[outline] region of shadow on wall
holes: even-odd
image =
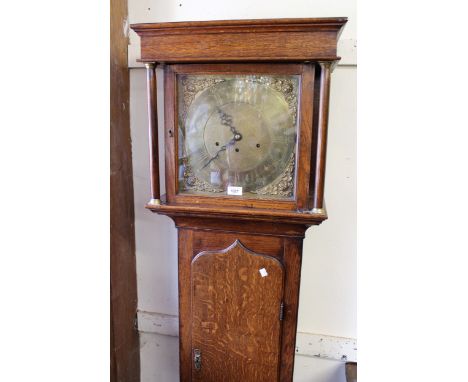
[[[329,359],[304,356],[296,356],[295,359],[294,373],[293,382],[346,382],[345,369],[345,362]]]
[[[334,371],[325,373],[324,374],[320,376],[320,381],[325,382],[330,382],[345,381],[345,369],[344,364],[340,363],[336,366],[336,367]]]

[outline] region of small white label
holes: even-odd
[[[227,190],[227,194],[230,195],[241,196],[242,194],[242,187],[228,186]]]
[[[268,274],[265,268],[263,268],[259,270],[260,273],[262,277],[264,277],[268,276]]]

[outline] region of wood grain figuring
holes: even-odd
[[[180,337],[181,381],[191,381],[191,372],[193,364],[193,348],[191,329],[192,318],[190,314],[190,308],[193,304],[190,283],[190,276],[193,272],[191,260],[202,251],[209,251],[216,253],[220,253],[238,240],[246,246],[251,251],[277,259],[282,264],[284,271],[284,290],[283,294],[284,310],[284,319],[281,331],[280,357],[281,367],[280,377],[271,381],[279,380],[284,382],[292,380],[293,367],[294,361],[296,328],[299,293],[301,259],[302,255],[302,237],[294,237],[274,236],[263,234],[256,234],[257,230],[267,232],[272,229],[269,223],[252,223],[249,227],[265,226],[261,228],[252,228],[252,233],[239,233],[214,230],[198,230],[204,226],[204,220],[198,219],[197,229],[179,228],[179,287],[180,309]],[[229,227],[234,222],[224,221],[219,223],[219,228]],[[297,230],[306,231],[304,226],[298,225]],[[175,218],[177,224],[186,217]],[[207,280],[212,276],[207,276]]]
[[[269,33],[241,34],[214,34],[204,35],[202,39],[198,34],[170,36],[144,36],[141,43],[142,55],[142,60],[148,60],[167,63],[178,62],[247,61],[272,61],[276,60],[287,61],[299,61],[317,59],[336,59],[336,33],[332,32],[326,33],[321,32],[299,33],[288,33],[284,35],[279,35],[275,32]],[[201,56],[199,52],[204,52]]]
[[[151,61],[171,63],[180,62],[253,61],[303,61],[323,59],[336,60],[336,42],[341,30],[346,22],[346,18],[302,19],[247,20],[171,23],[135,24],[130,27],[141,37],[141,57],[143,61]]]
[[[310,163],[312,144],[312,132],[313,96],[311,90],[314,86],[314,77],[315,67],[312,65],[303,65],[303,71],[301,81],[301,85],[299,111],[299,122],[298,143],[297,147],[298,153],[296,161],[296,210],[306,210],[308,205],[309,189],[308,174],[310,174]]]
[[[257,208],[274,208],[280,210],[295,210],[297,205],[296,201],[294,199],[288,200],[263,199],[255,198],[246,198],[240,197],[234,198],[228,195],[216,195],[216,203],[221,203],[224,205],[236,207]],[[196,205],[205,205],[214,202],[212,196],[184,194],[180,194],[172,196],[173,203],[179,205],[185,205],[189,204]]]
[[[265,19],[218,20],[202,21],[194,21],[172,22],[134,24],[130,27],[139,33],[166,34],[176,34],[180,33],[185,34],[191,32],[204,31],[204,33],[220,33],[236,31],[237,32],[246,32],[271,30],[280,31],[296,30],[325,29],[340,30],[347,21],[346,17],[326,17],[322,18],[287,18]]]
[[[110,27],[110,160],[111,167],[110,184],[110,333],[111,382],[138,382],[140,378],[139,340],[138,333],[134,326],[137,304],[135,248],[133,180],[129,112],[129,74],[127,64],[127,51],[128,41],[122,30],[122,26],[127,18],[127,0],[111,0]]]
[[[176,101],[176,95],[175,74],[171,66],[164,66],[164,92],[165,96],[164,111],[165,129],[164,133],[165,141],[165,151],[166,181],[165,185],[166,187],[167,203],[174,203],[174,197],[177,192],[177,177],[178,166],[176,146],[178,148],[177,139],[177,133],[178,129],[175,120],[177,102]]]
[[[170,216],[187,216],[205,218],[219,218],[221,224],[223,219],[232,220],[261,221],[296,224],[303,224],[308,226],[312,225],[316,225],[327,219],[327,215],[322,212],[315,213],[291,211],[286,211],[275,209],[273,203],[270,209],[264,208],[242,208],[217,206],[214,200],[212,205],[202,205],[201,206],[161,204],[160,206],[147,205],[146,207],[154,212]]]
[[[284,301],[284,317],[282,337],[281,362],[280,382],[284,382],[293,381],[293,375],[295,348],[297,328],[297,321],[299,302],[299,293],[301,269],[302,257],[302,239],[284,239],[283,256],[283,264],[286,270],[285,290]]]
[[[313,202],[313,208],[323,209],[324,205],[324,193],[325,175],[326,155],[328,126],[329,102],[330,90],[330,78],[331,72],[329,63],[322,62],[320,63],[321,69],[320,90],[319,111],[318,117],[317,136],[315,172]]]
[[[274,258],[254,253],[243,246],[238,240],[224,251],[206,251],[199,254],[194,258],[191,265],[192,311],[192,350],[199,349],[201,353],[201,370],[192,367],[192,380],[205,382],[232,381],[261,381],[270,382],[278,379],[279,366],[281,326],[280,315],[280,306],[282,301],[284,270],[280,262]],[[262,277],[261,270],[267,272]]]
[[[255,252],[281,259],[283,252],[282,237],[271,237],[259,235],[232,233],[228,233],[224,231],[222,233],[206,231],[208,232],[195,232],[193,236],[193,249],[195,254],[206,250],[210,251],[223,249],[227,247],[237,240],[241,241],[246,247]]]
[[[180,370],[180,382],[191,381],[191,369],[192,365],[191,354],[191,322],[190,318],[191,302],[191,290],[190,283],[191,263],[193,255],[193,232],[189,230],[178,230],[178,274],[179,296],[179,348]]]
[[[290,63],[286,64],[276,63],[274,65],[270,63],[254,63],[256,64],[248,63],[225,63],[221,64],[217,63],[213,63],[209,64],[178,64],[170,65],[175,74],[224,74],[228,75],[247,74],[294,75],[294,74],[299,75],[303,73],[303,65]]]
[[[309,188],[310,192],[309,195],[308,204],[309,210],[313,208],[314,203],[313,199],[315,191],[315,179],[316,169],[317,153],[318,131],[318,125],[320,109],[321,75],[321,70],[320,65],[316,65],[315,69],[314,78],[313,96],[312,100],[313,104],[312,129],[312,142],[313,142],[311,150],[311,163],[310,167],[311,171],[309,179]]]
[[[219,232],[241,234],[258,235],[282,237],[291,237],[304,238],[306,227],[300,224],[288,224],[280,222],[274,222],[240,221],[223,219],[221,225],[219,219],[213,218],[208,218],[200,219],[196,217],[178,216],[179,217],[173,216],[177,228],[190,228],[199,231],[203,236],[205,231],[214,233]]]
[[[157,83],[155,69],[155,64],[151,63],[146,63],[147,79],[147,87],[148,109],[149,133],[150,172],[151,184],[151,199],[160,200],[160,189],[159,166],[159,156],[158,133],[157,102]]]

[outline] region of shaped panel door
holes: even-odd
[[[255,253],[244,247],[241,242],[235,241],[231,246],[221,251],[207,251],[199,253],[191,262],[192,320],[192,380],[205,382],[234,381],[277,381],[279,377],[281,338],[281,309],[284,285],[284,267],[276,258]]]

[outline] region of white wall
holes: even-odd
[[[354,52],[356,33],[356,7],[354,1],[334,0],[247,1],[224,2],[211,0],[185,1],[129,0],[129,23],[193,20],[292,17],[348,16],[349,21],[341,37],[342,41],[339,52],[343,57],[342,63],[350,65],[338,65],[333,73],[332,81],[326,189],[325,196],[329,219],[320,226],[309,228],[304,244],[298,330],[301,334],[314,333],[342,337],[356,338],[356,69]],[[147,131],[145,73],[143,69],[133,68],[131,72],[131,93],[130,97],[135,203],[137,266],[139,311],[176,316],[178,312],[177,293],[177,259],[176,232],[173,222],[169,218],[150,213],[144,207],[149,197],[149,173]],[[177,337],[157,334],[157,328],[141,334],[142,382],[174,382],[178,380],[178,358]],[[342,361],[302,356],[297,356],[294,381],[331,382],[345,382]],[[139,51],[139,41],[137,36],[131,31],[129,52],[131,65]],[[162,111],[162,92],[158,89],[159,107]],[[163,116],[160,112],[159,123],[163,126]]]

